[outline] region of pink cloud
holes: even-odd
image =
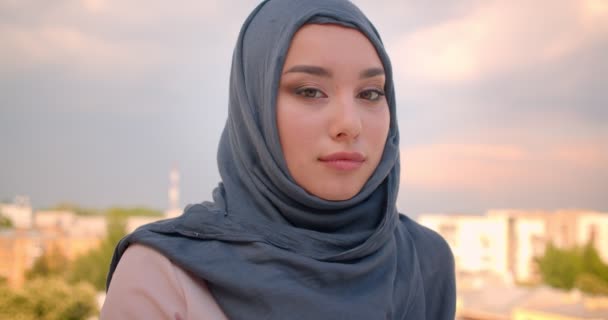
[[[150,54],[140,54],[146,51],[136,44],[123,44],[100,38],[69,26],[56,25],[32,28],[18,27],[11,25],[0,25],[0,37],[3,41],[3,51],[0,55],[4,64],[12,66],[30,67],[40,65],[71,65],[87,71],[100,72],[116,72],[116,68],[121,68],[122,71],[132,70],[156,64],[160,62],[160,56],[155,55],[153,50]]]
[[[501,192],[520,189],[551,189],[557,186],[582,186],[588,177],[607,173],[608,167],[608,141],[602,141],[531,148],[521,145],[497,144],[436,144],[410,147],[402,149],[402,181],[406,186],[428,190],[465,190],[477,192],[481,194]]]
[[[2,49],[0,53],[0,66],[21,67],[36,67],[40,65],[64,65],[89,72],[114,74],[118,71],[129,73],[138,72],[176,61],[176,49],[167,46],[166,39],[162,38],[157,39],[146,36],[160,30],[183,27],[184,21],[215,21],[221,19],[224,13],[229,11],[228,5],[220,1],[196,1],[180,5],[159,1],[80,0],[75,2],[62,3],[51,10],[40,12],[31,8],[32,3],[11,3],[1,5],[9,12],[16,14],[29,23],[0,23],[0,39],[2,39]],[[128,34],[138,33],[145,35],[140,38],[122,36],[122,31]],[[115,30],[107,33],[97,31],[101,27]]]
[[[518,146],[508,145],[473,144],[436,144],[406,148],[402,152],[402,182],[406,184],[421,187],[427,189],[450,189],[454,188],[475,189],[486,189],[498,184],[509,184],[518,176],[517,168],[511,164],[522,162],[528,156],[527,152]]]
[[[606,37],[608,33],[608,12],[605,1],[599,0],[577,1],[553,1],[546,0],[522,3],[509,1],[485,2],[467,15],[440,23],[405,35],[389,45],[390,53],[395,59],[396,73],[398,77],[434,82],[457,82],[475,80],[485,75],[553,61],[565,56],[584,46],[598,37]]]
[[[598,145],[589,143],[585,144],[574,144],[557,146],[549,150],[549,155],[568,166],[576,167],[580,169],[591,170],[597,169],[598,170],[608,170],[608,141],[605,141],[603,145]]]

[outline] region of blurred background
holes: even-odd
[[[394,69],[401,140],[401,183],[398,204],[400,211],[443,234],[455,253],[459,278],[459,316],[464,319],[587,319],[608,319],[608,257],[608,5],[608,0],[534,1],[384,1],[354,0],[376,25],[391,57]],[[231,55],[241,24],[259,1],[241,0],[182,1],[178,3],[134,0],[62,0],[56,1],[0,0],[0,309],[0,318],[30,317],[27,311],[51,296],[64,298],[42,318],[82,318],[95,317],[112,248],[121,236],[143,223],[178,214],[186,204],[207,201],[219,180],[216,161],[217,143],[226,118]],[[571,306],[563,310],[542,301],[555,301]],[[54,293],[42,297],[40,288],[53,288]]]

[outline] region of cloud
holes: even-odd
[[[564,167],[576,168],[586,170],[597,170],[597,172],[605,171],[608,167],[608,150],[606,147],[608,144],[608,139],[604,139],[607,140],[597,144],[590,143],[582,144],[568,144],[556,146],[549,149],[547,154],[549,158],[562,162]]]
[[[593,177],[600,181],[605,176],[608,162],[608,138],[599,138],[594,141],[587,141],[541,146],[527,146],[523,144],[477,144],[473,143],[449,144],[431,144],[404,148],[402,152],[402,183],[409,187],[425,190],[444,190],[476,192],[482,194],[489,194],[517,190],[522,193],[526,190],[536,190],[562,188],[568,189],[573,188],[579,189],[584,186],[591,186]],[[608,181],[603,181],[604,187]]]
[[[0,3],[0,9],[9,17],[0,23],[0,37],[3,49],[0,53],[0,65],[12,69],[34,68],[51,65],[61,66],[63,71],[73,69],[86,72],[106,73],[110,76],[126,72],[139,73],[175,64],[183,56],[190,53],[200,53],[200,47],[208,45],[203,41],[211,35],[218,35],[214,27],[221,23],[230,10],[230,4],[225,1],[195,1],[177,5],[164,1],[127,1],[101,0],[83,0],[79,1],[61,1],[52,7],[40,8],[40,4],[30,1]],[[235,29],[232,23],[226,23],[226,28],[230,30]]]
[[[100,15],[104,15],[111,18],[121,19],[132,25],[143,26],[157,26],[167,22],[201,20],[221,21],[223,15],[227,12],[230,7],[230,1],[211,0],[205,1],[190,1],[182,2],[178,5],[170,2],[157,0],[148,1],[144,0],[132,0],[128,1],[110,0],[82,0],[79,6],[84,9],[89,13]]]
[[[404,35],[389,45],[390,52],[396,58],[397,76],[409,79],[431,82],[464,82],[476,80],[488,75],[556,61],[572,53],[600,37],[605,37],[608,32],[608,12],[605,1],[598,0],[557,2],[545,0],[522,4],[517,1],[486,2],[466,15],[448,20]]]
[[[151,55],[139,56],[134,48],[127,45],[122,45],[101,39],[76,29],[64,26],[47,26],[35,29],[21,28],[6,24],[0,26],[0,36],[3,40],[3,46],[2,61],[13,67],[34,67],[40,65],[65,65],[69,64],[87,68],[102,70],[110,66],[120,67],[148,65],[154,63]]]
[[[89,12],[96,13],[104,11],[107,7],[108,4],[106,0],[83,0],[82,3],[84,8]]]
[[[403,151],[402,199],[414,210],[459,210],[523,205],[546,206],[606,204],[608,135],[605,86],[608,67],[604,54],[608,48],[608,1],[512,1],[489,2],[481,0],[411,2],[358,0],[384,37],[395,68]],[[226,110],[226,97],[231,54],[241,23],[259,0],[188,1],[177,4],[155,0],[58,0],[50,2],[30,0],[0,0],[0,61],[1,121],[8,130],[6,146],[33,146],[8,158],[4,173],[15,182],[7,196],[18,190],[31,194],[35,203],[62,201],[72,189],[72,200],[99,203],[150,201],[161,207],[165,205],[164,184],[159,187],[151,172],[161,172],[164,179],[170,158],[179,158],[184,177],[184,198],[195,202],[216,186],[217,177],[214,152]],[[102,193],[94,188],[135,173],[139,171],[137,179],[148,199],[125,188]],[[154,159],[142,162],[96,163],[107,154],[122,154],[125,159]],[[50,194],[40,178],[46,181],[69,181]],[[82,176],[91,183],[90,190],[81,187]],[[64,180],[64,172],[77,172],[72,180]],[[99,168],[92,177],[85,177],[91,167]],[[48,163],[62,167],[48,171]]]
[[[528,156],[526,150],[514,145],[464,144],[432,144],[406,148],[402,152],[402,182],[408,185],[412,185],[425,189],[485,189],[496,184],[511,184],[517,175],[516,168],[512,166],[505,166],[505,164],[521,163]]]

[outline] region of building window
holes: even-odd
[[[588,242],[594,244],[597,236],[597,225],[593,224],[590,224],[588,227]]]

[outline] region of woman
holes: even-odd
[[[389,59],[374,27],[353,4],[340,0],[272,0],[261,3],[244,22],[233,56],[228,119],[219,144],[218,163],[222,181],[214,191],[213,201],[187,207],[182,216],[142,227],[121,241],[116,250],[108,279],[108,293],[100,318],[184,319],[454,319],[455,293],[453,260],[450,250],[441,237],[397,212],[395,205],[399,180],[399,143],[392,75]]]

